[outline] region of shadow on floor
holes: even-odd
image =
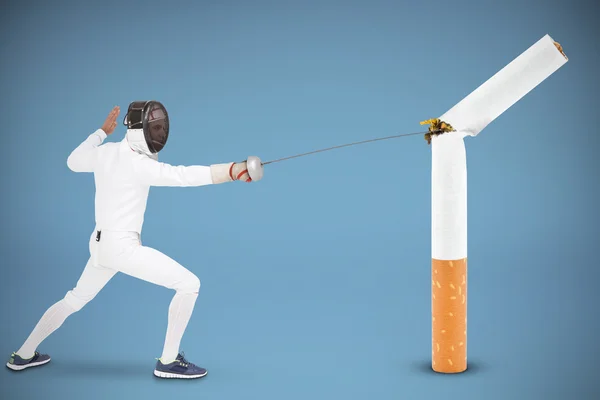
[[[488,366],[476,360],[468,362],[467,369],[465,372],[458,374],[445,374],[436,372],[432,369],[430,360],[416,362],[411,365],[411,370],[414,372],[430,374],[435,375],[471,375],[482,373],[488,370]]]
[[[51,373],[59,375],[63,374],[66,376],[80,376],[93,377],[122,378],[129,379],[133,377],[153,379],[153,375],[154,365],[153,359],[146,362],[136,362],[117,360],[104,360],[100,361],[96,360],[79,360],[69,361],[65,360],[55,361],[54,360],[46,366]]]

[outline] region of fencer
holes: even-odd
[[[207,370],[187,361],[179,347],[194,308],[200,287],[200,280],[196,275],[160,251],[143,245],[141,235],[150,186],[193,187],[237,181],[251,182],[262,179],[264,168],[257,157],[249,157],[247,161],[208,165],[176,166],[158,161],[158,153],[165,147],[169,134],[169,118],[166,108],[158,101],[137,101],[131,103],[123,120],[128,130],[121,141],[104,143],[105,138],[115,131],[120,108],[116,107],[110,112],[103,125],[72,151],[67,160],[68,168],[74,172],[93,173],[95,184],[95,227],[89,239],[89,259],[75,287],[46,311],[20,349],[11,355],[6,367],[18,371],[46,364],[51,360],[49,355],[38,352],[39,345],[51,334],[59,328],[70,315],[79,311],[96,296],[118,272],[176,291],[168,308],[168,324],[161,357],[156,362],[154,375],[160,378],[199,378],[207,375]]]

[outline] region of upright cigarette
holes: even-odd
[[[467,171],[464,138],[468,136],[476,136],[489,124],[561,67],[568,61],[560,45],[546,35],[439,118],[453,127],[455,131],[433,136],[431,141],[432,149],[432,349],[432,367],[434,371],[445,373],[459,373],[467,370]]]

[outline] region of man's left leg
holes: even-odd
[[[75,287],[66,293],[63,299],[48,308],[18,351],[12,354],[10,359],[6,366],[11,369],[17,371],[46,364],[50,361],[50,357],[37,351],[38,346],[55,331],[60,328],[67,318],[74,313],[79,311],[98,294],[116,273],[116,271],[93,264],[92,258],[90,257]]]

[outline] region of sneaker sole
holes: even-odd
[[[203,374],[191,375],[178,374],[159,371],[158,370],[154,370],[154,376],[159,377],[157,378],[174,379],[194,379],[201,378],[207,375],[207,371]]]
[[[28,368],[40,366],[48,363],[52,359],[48,359],[48,360],[32,363],[23,365],[14,365],[16,364],[7,363],[6,366],[10,369],[14,371],[21,371]]]

